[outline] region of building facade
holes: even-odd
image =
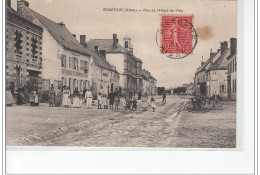
[[[216,53],[210,53],[210,57],[205,63],[203,62],[196,72],[194,80],[195,90],[195,95],[200,96],[211,97],[214,95],[218,95],[223,98],[227,98],[234,99],[236,90],[236,59],[235,61],[236,55],[236,39],[231,39],[230,49],[228,46],[228,41],[221,42],[220,47]]]
[[[79,91],[82,92],[84,87],[89,87],[92,85],[88,74],[90,58],[91,56],[86,53],[84,49],[72,34],[68,30],[62,22],[57,23],[41,15],[33,10],[29,8],[29,3],[26,1],[17,1],[17,11],[19,15],[29,20],[36,25],[43,28],[42,41],[42,77],[50,80],[50,84],[53,84],[56,89],[59,86],[69,86],[72,95],[76,87],[78,87]]]
[[[150,72],[146,70],[142,70],[142,79],[143,77],[142,84],[143,82],[142,87],[142,91],[144,94],[153,95],[157,95],[157,80],[152,76]]]
[[[92,50],[98,47],[100,51],[100,52],[105,53],[106,57],[105,58],[109,63],[115,66],[120,75],[119,86],[119,90],[121,94],[125,92],[140,92],[142,89],[142,61],[138,58],[133,55],[133,48],[131,42],[131,40],[128,36],[123,39],[124,43],[124,47],[121,46],[117,37],[117,34],[113,34],[113,39],[92,39],[87,42],[87,48],[92,49]]]
[[[230,56],[227,58],[228,62],[228,70],[227,83],[228,89],[227,87],[228,95],[228,99],[232,100],[236,100],[237,82],[237,49],[236,51],[237,45],[237,39],[235,38],[231,38],[230,43],[231,43],[230,48]]]
[[[14,82],[15,86],[22,86],[26,83],[34,84],[39,77],[42,77],[42,35],[43,29],[24,18],[20,15],[13,9],[11,7],[11,0],[7,1],[7,5],[6,12],[7,10],[6,29],[6,83]]]

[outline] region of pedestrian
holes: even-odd
[[[164,91],[163,95],[163,99],[162,103],[166,103],[166,91]]]
[[[26,102],[26,104],[29,100],[29,92],[28,85],[25,83],[23,87],[23,91]]]
[[[60,89],[62,88],[58,87],[58,89],[56,91],[55,101],[55,105],[56,107],[60,107],[62,102],[62,93]]]
[[[132,99],[132,104],[130,109],[132,110],[136,110],[137,108],[137,101],[134,95]]]
[[[31,91],[30,95],[29,96],[29,100],[30,106],[39,106],[39,99],[37,94],[36,91]]]
[[[51,84],[51,86],[49,94],[49,107],[53,107],[55,104],[55,92],[53,84]]]
[[[101,102],[102,104],[102,97],[101,93],[98,93],[97,99],[98,101],[98,109],[102,109]]]
[[[115,109],[119,109],[118,108],[120,102],[120,98],[118,94],[115,98]]]
[[[73,102],[73,107],[76,108],[80,108],[80,98],[79,100],[80,94],[77,87],[76,87],[73,94],[74,95]]]
[[[91,91],[88,89],[87,90],[85,96],[85,98],[87,102],[87,108],[90,108],[91,110],[92,106],[92,100],[93,96]]]
[[[104,109],[107,109],[108,107],[108,105],[107,100],[108,100],[106,96],[107,95],[103,95],[102,104]]]
[[[17,99],[16,104],[18,105],[22,105],[23,103],[22,95],[21,95],[23,90],[22,89],[20,86],[18,86],[17,91]]]
[[[9,82],[6,88],[6,105],[10,105],[9,106],[13,104],[15,104],[15,102],[13,96],[11,92],[10,85],[10,84]]]
[[[67,107],[68,109],[70,102],[70,92],[68,88],[66,87],[68,86],[64,86],[63,91],[63,99],[62,103],[66,109]]]
[[[112,92],[110,92],[108,96],[109,101],[110,109],[113,109],[114,101],[114,93]]]
[[[156,111],[154,110],[158,107],[155,105],[155,100],[152,95],[151,100],[151,106],[153,110],[154,113]]]
[[[142,97],[142,107],[143,111],[146,111],[148,107],[148,100],[146,95]]]
[[[85,86],[83,89],[83,93],[84,103],[86,103],[86,101],[85,97],[87,90]]]

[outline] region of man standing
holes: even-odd
[[[163,97],[163,101],[161,102],[166,103],[166,92],[164,90]]]
[[[84,103],[86,103],[86,99],[84,98],[86,94],[87,89],[86,88],[85,86],[83,89],[83,93]]]
[[[87,108],[90,108],[91,110],[92,106],[92,97],[93,99],[92,93],[88,88],[85,95],[85,96],[87,103]]]

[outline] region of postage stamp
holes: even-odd
[[[169,57],[174,59],[178,59],[183,58],[191,54],[196,45],[197,41],[197,35],[195,30],[193,27],[193,16],[191,15],[184,16],[172,15],[162,15],[161,18],[161,24],[160,28],[157,33],[158,42],[157,45],[159,45],[161,53],[164,54]]]

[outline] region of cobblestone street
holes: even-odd
[[[168,96],[166,105],[161,103],[161,97],[156,97],[156,104],[158,108],[154,113],[150,107],[147,111],[141,111],[141,102],[138,100],[138,109],[135,111],[124,110],[121,102],[120,110],[98,109],[96,105],[91,109],[87,109],[83,104],[81,108],[50,108],[45,104],[40,104],[40,107],[18,106],[6,107],[6,142],[7,146],[83,146],[110,147],[228,147],[235,147],[235,135],[236,131],[235,126],[235,102],[228,102],[222,106],[226,112],[222,110],[211,111],[207,113],[193,113],[184,110],[185,103],[189,100],[188,97]]]

